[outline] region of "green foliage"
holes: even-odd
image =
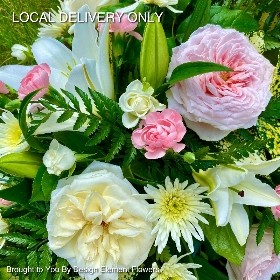
[[[214,6],[212,7],[211,8],[210,14],[211,16],[210,23],[220,25],[225,28],[233,28],[241,32],[247,32],[256,31],[258,28],[258,23],[252,16],[245,12],[241,10],[231,10],[225,7],[219,6]]]
[[[261,241],[264,235],[266,229],[274,225],[274,219],[270,210],[269,211],[268,209],[264,211],[257,230],[256,239],[257,244],[259,244]]]
[[[203,231],[206,237],[210,243],[215,252],[224,257],[229,261],[235,264],[240,265],[243,259],[245,252],[245,247],[239,245],[234,234],[231,229],[229,224],[225,226],[221,227],[217,227],[214,216],[208,218],[209,225],[202,225]]]
[[[280,220],[276,221],[275,221],[273,229],[273,236],[274,250],[276,255],[278,255],[280,252]]]

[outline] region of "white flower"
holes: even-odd
[[[18,44],[14,44],[11,48],[12,52],[11,55],[16,58],[18,59],[16,60],[23,61],[27,59],[27,57],[26,53],[30,52],[29,51],[28,48],[22,45]]]
[[[94,280],[97,276],[101,280],[118,279],[118,273],[101,273],[101,267],[105,266],[109,268],[128,268],[141,265],[147,257],[154,240],[154,238],[151,233],[153,225],[145,220],[148,210],[148,203],[143,199],[136,199],[133,195],[138,193],[134,187],[124,178],[120,167],[110,164],[98,162],[93,162],[82,174],[60,180],[56,189],[52,192],[50,206],[50,211],[47,218],[47,225],[49,244],[50,249],[59,256],[67,260],[72,267],[76,266],[81,269],[86,268],[96,269],[93,274],[80,271],[79,275],[87,280]]]
[[[3,234],[8,232],[8,225],[4,220],[2,217],[1,212],[0,214],[0,234]],[[0,249],[4,246],[5,240],[2,238],[0,238]]]
[[[159,189],[148,185],[145,189],[150,198],[154,199],[155,204],[150,205],[150,210],[147,217],[148,221],[157,223],[152,232],[152,234],[157,233],[155,244],[158,248],[158,252],[161,253],[166,245],[170,232],[172,238],[176,243],[177,251],[181,251],[180,237],[183,237],[188,244],[190,251],[194,251],[192,236],[199,240],[204,240],[204,236],[201,228],[198,223],[199,221],[208,224],[207,220],[200,214],[208,214],[213,215],[212,210],[208,204],[201,201],[204,197],[201,193],[205,192],[208,189],[204,187],[198,187],[198,184],[193,184],[187,187],[188,181],[181,183],[176,179],[173,185],[168,176],[165,181],[165,187],[158,185]]]
[[[165,7],[169,9],[171,11],[175,13],[182,13],[183,11],[176,10],[176,9],[171,6],[176,5],[178,4],[178,0],[134,0],[137,1],[133,4],[123,8],[117,10],[117,12],[123,13],[127,13],[132,11],[136,9],[141,3],[148,4],[152,4],[156,5],[160,7]]]
[[[182,258],[186,256],[186,255],[180,256],[182,257],[177,258],[176,254],[175,256],[172,256],[168,262],[163,264],[163,266],[159,269],[156,263],[153,263],[152,268],[153,266],[154,272],[151,274],[150,279],[161,280],[173,280],[171,279],[178,280],[197,280],[197,278],[187,269],[194,269],[202,267],[200,266],[202,265],[191,263],[178,263]]]
[[[61,171],[69,170],[74,164],[76,160],[74,152],[72,150],[65,146],[60,144],[57,140],[53,139],[51,143],[50,144],[49,149],[45,154],[43,157],[43,162],[46,167],[49,174],[54,174],[58,176],[63,172]]]
[[[62,21],[61,23],[60,19],[62,11],[60,7],[59,7],[58,11],[51,9],[50,15],[49,22],[51,22],[50,24],[44,23],[40,23],[41,27],[39,29],[38,37],[48,37],[57,38],[63,35],[64,32],[67,32],[71,25],[70,22],[66,21]]]
[[[121,108],[125,113],[123,114],[122,119],[123,125],[127,128],[131,128],[136,126],[139,120],[144,118],[147,113],[157,111],[161,111],[167,107],[163,104],[159,103],[157,99],[155,99],[152,95],[155,90],[151,87],[144,89],[144,85],[138,80],[134,80],[136,81],[131,82],[126,89],[126,93],[122,94],[119,100],[119,104]]]
[[[280,205],[280,198],[274,190],[267,184],[262,182],[254,176],[257,174],[268,175],[280,167],[280,158],[276,158],[269,161],[259,161],[253,164],[251,163],[242,163],[240,162],[236,165],[218,166],[205,171],[193,172],[193,176],[196,182],[202,186],[208,188],[208,195],[214,210],[217,226],[224,226],[229,223],[240,245],[245,245],[249,232],[249,221],[247,213],[243,206],[243,205],[250,205],[267,207],[271,207]]]
[[[0,156],[2,156],[9,153],[18,153],[28,149],[29,145],[28,144],[25,140],[21,131],[18,120],[17,120],[11,112],[7,111],[5,111],[0,118],[3,122],[4,123],[0,123]]]

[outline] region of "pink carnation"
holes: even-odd
[[[271,210],[274,216],[275,220],[277,220],[277,222],[280,217],[280,204],[279,206],[273,207],[272,206]],[[275,190],[278,195],[280,196],[280,185],[278,185]]]
[[[211,141],[218,141],[234,130],[241,128],[248,128],[256,124],[257,119],[260,114],[266,107],[271,97],[270,86],[272,79],[274,68],[270,62],[256,51],[247,38],[242,34],[232,29],[224,29],[219,26],[213,25],[207,25],[204,27],[200,28],[191,35],[188,41],[173,49],[173,53],[169,69],[169,76],[176,66],[188,62],[201,61],[212,62],[224,65],[234,70],[234,72],[214,72],[201,75],[182,81],[171,88],[171,92],[168,97],[168,107],[176,110],[183,116],[188,127],[195,131],[201,139]]]
[[[163,157],[168,149],[172,149],[176,152],[179,152],[185,148],[185,144],[179,143],[183,138],[186,132],[186,129],[183,123],[181,115],[175,111],[170,109],[166,109],[161,112],[152,112],[146,115],[146,119],[142,120],[139,125],[139,128],[135,130],[132,134],[132,143],[138,150],[143,148],[147,151],[144,156],[148,159],[155,159]]]
[[[127,33],[135,37],[136,39],[141,40],[142,40],[142,36],[138,33],[134,31],[137,28],[138,22],[131,22],[127,14],[124,14],[116,13],[114,19],[115,20],[110,23],[110,27],[109,31],[115,33]],[[100,22],[98,28],[100,30],[102,25]]]
[[[5,84],[1,81],[0,82],[0,94],[8,94],[9,92],[9,91]]]
[[[33,91],[41,89],[34,98],[34,100],[37,100],[47,93],[49,84],[49,77],[51,72],[50,68],[47,64],[43,63],[44,64],[37,65],[28,72],[26,76],[22,79],[18,92],[19,98],[22,99]]]
[[[272,275],[280,271],[280,255],[277,256],[274,252],[273,247],[273,235],[272,231],[267,231],[265,232],[262,240],[258,246],[256,243],[256,237],[257,227],[253,227],[248,238],[245,252],[245,256],[241,265],[241,267],[231,263],[227,263],[226,267],[228,272],[229,280],[266,280],[271,279]]]

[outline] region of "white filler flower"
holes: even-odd
[[[16,57],[14,58],[18,58],[16,59],[20,61],[25,61],[27,58],[26,52],[27,53],[29,52],[28,48],[22,45],[18,44],[14,44],[11,48],[11,56]]]
[[[52,192],[50,204],[50,211],[47,218],[47,229],[50,249],[59,256],[67,260],[73,268],[77,268],[80,276],[88,280],[92,280],[98,277],[102,280],[118,279],[118,269],[141,265],[146,259],[154,241],[154,237],[151,233],[153,225],[145,220],[148,212],[148,203],[143,199],[136,198],[132,195],[139,194],[134,187],[124,178],[120,167],[110,164],[98,162],[93,162],[82,174],[59,180],[56,190]],[[111,273],[101,270],[102,266],[111,269]]]
[[[65,146],[60,144],[57,140],[53,139],[51,143],[50,144],[49,149],[45,154],[43,158],[43,162],[46,167],[49,174],[54,174],[58,176],[63,172],[61,171],[69,170],[74,164],[76,160],[74,152],[72,150]]]
[[[123,124],[126,128],[130,128],[134,127],[138,124],[139,120],[144,118],[149,112],[161,111],[167,107],[163,104],[159,103],[157,99],[155,99],[152,95],[154,91],[153,87],[148,86],[145,89],[145,84],[143,84],[138,80],[134,80],[136,81],[131,82],[126,89],[126,93],[122,94],[119,100],[119,104],[121,108],[124,112],[122,119]]]
[[[193,184],[188,187],[188,180],[180,184],[178,179],[176,179],[173,185],[168,176],[165,181],[165,187],[158,185],[159,189],[156,188],[149,185],[145,188],[146,193],[155,200],[155,204],[151,205],[151,209],[148,214],[147,219],[151,222],[158,222],[151,233],[157,233],[155,246],[158,246],[158,252],[161,253],[166,245],[168,240],[169,234],[170,232],[172,238],[176,243],[177,250],[181,253],[180,237],[183,237],[188,244],[190,251],[194,251],[192,236],[199,240],[204,240],[204,235],[202,230],[198,223],[200,221],[208,225],[208,221],[200,214],[208,214],[213,215],[213,212],[209,204],[202,202],[202,200],[205,196],[201,194],[207,190],[207,188],[199,187],[199,184]]]
[[[168,262],[163,264],[163,266],[159,269],[157,264],[155,263],[154,262],[152,266],[155,272],[150,276],[150,279],[161,280],[172,280],[170,279],[179,280],[197,280],[197,279],[189,269],[194,269],[202,267],[200,266],[202,265],[191,263],[179,263],[179,262],[182,258],[186,256],[187,255],[182,255],[181,257],[177,258],[176,254],[175,256],[172,256]]]
[[[3,122],[4,123],[0,123],[0,156],[11,153],[17,153],[21,152],[25,150],[29,147],[28,143],[25,141],[21,130],[18,121],[11,112],[7,111],[5,111],[0,118]]]

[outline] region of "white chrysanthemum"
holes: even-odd
[[[4,123],[0,123],[0,156],[10,153],[18,153],[23,151],[27,149],[29,144],[25,141],[21,130],[18,121],[11,112],[7,111],[3,112],[2,116],[0,118],[3,122]]]
[[[48,37],[57,38],[59,37],[69,29],[71,25],[70,22],[63,20],[63,22],[61,22],[60,15],[62,12],[61,8],[58,8],[60,9],[56,12],[55,10],[51,9],[51,18],[48,20],[52,23],[47,24],[45,23],[41,23],[42,28],[39,28],[39,31],[38,36],[41,37]]]
[[[197,280],[197,279],[189,269],[194,269],[202,267],[200,266],[202,265],[191,263],[177,263],[186,255],[180,256],[182,257],[177,258],[176,254],[175,256],[172,256],[168,262],[163,264],[163,265],[160,270],[155,262],[152,266],[153,266],[154,272],[150,277],[151,280],[153,279],[158,280]]]
[[[147,217],[148,221],[153,222],[157,222],[151,234],[157,233],[155,244],[158,248],[158,252],[161,253],[166,245],[168,240],[169,234],[170,232],[172,239],[176,242],[176,246],[179,252],[181,251],[180,237],[183,237],[188,244],[190,251],[194,251],[192,236],[199,240],[204,240],[203,232],[198,223],[200,221],[208,225],[208,221],[200,214],[208,214],[213,215],[213,212],[209,204],[202,202],[202,200],[206,196],[200,195],[208,189],[200,186],[199,188],[199,184],[193,184],[188,187],[188,180],[180,184],[178,179],[176,179],[173,185],[168,176],[165,181],[165,187],[158,185],[159,189],[153,187],[149,185],[145,188],[146,193],[152,198],[154,199],[155,203],[150,206],[151,208]]]

